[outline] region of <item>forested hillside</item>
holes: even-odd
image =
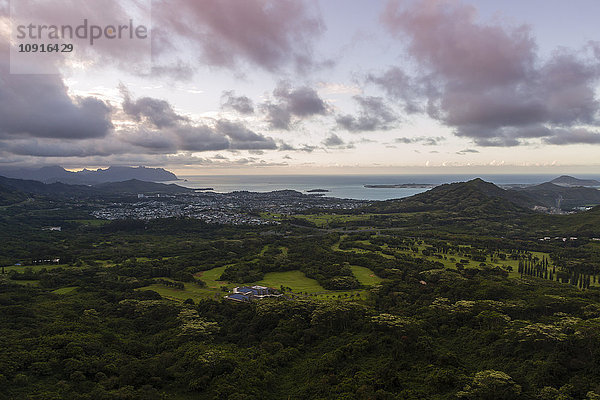
[[[260,226],[207,223],[190,218],[101,220],[89,216],[96,203],[75,199],[56,201],[44,196],[18,203],[20,193],[10,189],[11,204],[0,209],[0,383],[0,399],[285,399],[593,399],[600,395],[600,252],[599,209],[572,215],[539,215],[501,196],[495,187],[477,181],[443,187],[405,201],[376,204],[371,211],[311,210],[303,214],[264,214],[278,223]],[[237,303],[224,297],[243,284],[270,286],[279,296]]]

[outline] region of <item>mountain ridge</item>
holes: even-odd
[[[111,166],[105,169],[99,168],[95,170],[84,169],[76,172],[69,171],[60,166],[47,166],[39,168],[6,168],[0,169],[0,175],[8,178],[39,181],[45,183],[53,183],[58,182],[68,184],[90,185],[111,182],[119,182],[134,179],[150,182],[154,182],[175,181],[179,179],[175,174],[162,168],[153,168],[142,166],[135,167],[119,166]]]
[[[0,203],[4,198],[9,199],[14,198],[20,201],[24,200],[23,196],[27,197],[33,195],[64,197],[79,197],[84,198],[88,197],[131,194],[180,193],[192,193],[194,190],[174,184],[167,184],[152,182],[148,182],[135,179],[119,182],[109,182],[90,186],[88,185],[72,185],[59,182],[51,183],[45,183],[33,180],[28,180],[9,178],[0,176]],[[7,204],[14,203],[19,201],[12,201]]]
[[[600,187],[600,181],[595,180],[591,179],[581,179],[566,175],[563,175],[548,182],[559,186],[574,187],[572,186],[595,187]]]

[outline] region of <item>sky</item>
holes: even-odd
[[[592,0],[531,0],[525,1],[451,0],[106,0],[101,9],[91,0],[0,0],[0,166],[60,165],[72,169],[127,165],[164,167],[180,174],[445,173],[561,172],[598,173],[600,145],[598,83],[600,76],[600,31],[597,26],[600,2]],[[16,38],[16,27],[33,21],[40,25],[80,24],[84,19],[103,27],[129,21],[149,27],[147,37],[128,40],[99,38],[91,45],[87,39]],[[16,52],[18,44],[27,43],[73,43],[73,53],[31,54]]]

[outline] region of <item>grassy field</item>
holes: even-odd
[[[267,273],[262,280],[242,285],[260,285],[278,289],[282,286],[291,288],[292,294],[320,299],[340,298],[345,299],[366,299],[367,290],[362,289],[342,291],[335,291],[324,289],[316,280],[306,277],[301,271],[295,270],[294,271],[276,272]],[[206,287],[200,287],[193,283],[184,283],[184,290],[177,289],[156,283],[145,287],[139,290],[154,290],[163,297],[182,301],[190,298],[196,301],[202,299],[212,298],[216,299],[223,298],[227,293],[221,289],[225,285],[229,290],[243,284],[218,281],[227,266],[219,267],[196,274],[196,278],[206,283]],[[353,266],[353,272],[362,284],[369,286],[380,282],[381,278],[376,277],[373,272],[363,267]]]
[[[385,244],[379,248],[383,250],[390,250],[395,253],[400,254],[404,254],[425,259],[429,261],[436,261],[442,264],[445,268],[456,269],[456,263],[463,259],[469,260],[464,266],[474,268],[479,267],[480,262],[471,260],[468,256],[455,254],[447,254],[440,257],[434,254],[427,256],[423,255],[422,251],[428,247],[426,242],[415,246],[419,251],[392,249]],[[510,278],[520,278],[518,271],[519,260],[515,260],[507,258],[506,260],[494,259],[488,255],[485,262],[488,265],[503,268],[507,270]],[[346,239],[349,235],[342,235],[339,241],[332,246],[332,250],[337,251],[353,252],[358,253],[373,253],[370,251],[359,248],[340,249],[340,243]],[[541,260],[545,257],[550,261],[548,253],[536,252],[531,252],[531,254]],[[357,243],[372,245],[371,241],[365,240],[358,240]],[[469,246],[461,246],[462,251],[470,252]],[[374,252],[388,258],[394,258],[379,251]],[[358,272],[354,272],[355,276],[362,282]],[[595,284],[590,284],[593,286],[600,286],[600,282]],[[551,261],[549,266],[552,267]]]
[[[360,254],[369,254],[373,252],[371,251],[360,248],[344,249],[340,249],[340,243],[349,236],[347,235],[341,235],[339,240],[331,247],[333,251],[353,252]],[[390,255],[384,253],[380,251],[374,252],[384,257],[389,259],[393,259],[394,257]],[[367,245],[373,245],[369,240],[359,240],[355,243],[361,243]],[[382,249],[388,249],[387,245],[383,245]]]
[[[365,267],[357,266],[351,266],[352,271],[355,276],[362,285],[368,286],[372,286],[382,282],[383,279],[378,277],[369,269]]]
[[[162,297],[177,300],[183,301],[187,299],[192,299],[196,301],[203,299],[215,298],[215,299],[224,297],[226,293],[219,290],[204,288],[202,288],[193,283],[184,283],[184,290],[177,289],[160,284],[153,284],[139,289],[142,290],[152,290],[160,294]]]
[[[294,271],[278,272],[273,272],[265,274],[264,279],[255,283],[255,284],[274,288],[278,289],[282,285],[291,288],[293,292],[297,293],[301,292],[308,293],[314,293],[327,291],[315,280],[307,277],[301,271],[295,270]]]
[[[25,286],[39,286],[40,281],[38,280],[11,280],[10,282]]]
[[[78,289],[80,287],[76,286],[68,286],[70,287],[65,287],[54,290],[52,293],[62,295],[70,293]]]
[[[4,267],[5,272],[8,273],[9,271],[13,271],[13,270],[21,273],[25,271],[26,268],[30,268],[35,272],[45,268],[47,270],[49,270],[61,267],[62,268],[66,268],[70,266],[66,264],[48,264],[46,265],[32,265],[18,266],[12,265],[14,266],[8,266]]]
[[[112,221],[107,220],[95,219],[82,219],[78,220],[71,220],[66,222],[71,222],[76,223],[87,226],[92,226],[96,227],[105,225],[111,222]]]
[[[320,213],[316,214],[299,214],[293,216],[298,218],[303,219],[315,224],[318,228],[327,228],[335,224],[364,221],[368,221],[371,217],[371,214],[353,215],[347,215],[325,214]]]
[[[200,279],[206,283],[207,288],[217,289],[224,285],[227,285],[227,282],[219,281],[220,276],[222,275],[225,270],[227,266],[222,266],[198,273],[196,277]]]

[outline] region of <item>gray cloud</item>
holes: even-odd
[[[305,86],[297,88],[292,88],[290,84],[285,82],[280,82],[273,94],[280,102],[280,104],[284,104],[286,108],[292,115],[300,117],[308,117],[314,115],[326,115],[328,108],[325,102],[318,94],[315,90],[309,87]]]
[[[17,75],[9,73],[8,56],[0,64],[0,138],[22,138],[26,137],[39,138],[84,139],[104,137],[110,132],[113,127],[110,119],[111,109],[105,102],[93,97],[81,97],[71,98],[60,76],[56,75]],[[0,53],[8,55],[8,50],[4,44],[0,44]]]
[[[329,111],[329,107],[313,88],[305,86],[294,88],[287,82],[283,81],[272,91],[276,102],[266,102],[261,107],[267,115],[267,120],[272,128],[279,129],[289,130],[292,123],[292,117],[296,117],[300,119],[308,118],[317,115],[326,115]]]
[[[368,76],[367,81],[381,86],[389,97],[398,101],[409,111],[422,111],[455,129],[455,135],[472,139],[476,144],[484,146],[513,146],[521,144],[527,139],[542,138],[549,143],[562,141],[551,137],[563,129],[572,130],[579,125],[596,124],[599,109],[594,90],[600,76],[596,58],[591,59],[583,54],[559,50],[545,60],[539,60],[535,43],[527,26],[509,27],[499,24],[482,24],[477,22],[473,7],[459,2],[444,0],[436,1],[419,0],[409,3],[390,1],[382,17],[383,23],[394,36],[408,44],[408,54],[419,64],[421,73],[412,77],[395,66],[382,74]]]
[[[219,133],[215,132],[215,130],[205,125],[197,126],[192,126],[188,125],[178,127],[171,132],[170,133],[178,143],[178,148],[181,150],[195,152],[209,151],[229,149],[231,147],[230,142],[225,136]]]
[[[446,140],[446,138],[441,136],[435,137],[429,137],[421,136],[419,137],[400,137],[395,139],[396,144],[397,143],[410,144],[419,143],[430,146],[438,145],[442,141]]]
[[[341,138],[337,135],[333,133],[331,133],[323,142],[324,146],[329,148],[348,149],[353,148],[355,147],[353,143],[347,143]]]
[[[267,103],[261,106],[262,110],[266,113],[267,117],[270,127],[274,129],[278,129],[289,130],[291,123],[291,113],[284,107],[279,105]]]
[[[223,91],[221,98],[221,109],[231,109],[236,111],[241,114],[254,114],[254,106],[252,100],[246,96],[235,96],[235,91]]]
[[[469,153],[479,153],[479,151],[474,149],[470,149],[468,148],[456,152],[456,154],[461,155],[465,155]]]
[[[126,115],[132,117],[134,121],[141,122],[135,129],[121,131],[119,136],[122,141],[144,149],[150,152],[168,152],[187,151],[196,152],[222,150],[265,150],[276,149],[277,145],[273,139],[254,132],[247,128],[242,123],[225,120],[218,120],[214,127],[203,124],[196,124],[188,118],[177,114],[169,103],[163,100],[148,97],[132,100],[126,88],[120,87],[124,97],[123,108]]]
[[[335,147],[344,145],[345,143],[340,137],[332,133],[331,135],[326,138],[323,142],[325,146],[330,147]]]
[[[94,139],[71,141],[67,141],[63,139],[37,138],[18,138],[20,139],[0,140],[0,149],[12,155],[43,157],[51,158],[58,157],[74,157],[107,156],[123,153],[125,149],[117,143],[111,142],[104,139]]]
[[[354,100],[359,104],[359,114],[355,116],[349,114],[343,115],[339,115],[336,119],[338,126],[349,131],[357,132],[364,131],[387,130],[393,128],[398,118],[391,108],[387,105],[381,97],[372,97],[354,96]]]
[[[148,122],[158,128],[171,127],[183,122],[188,122],[189,119],[176,113],[168,102],[163,100],[147,97],[143,97],[133,101],[128,90],[124,85],[120,85],[120,89],[123,99],[122,107],[124,112],[138,122],[143,120]]]
[[[545,142],[549,144],[561,145],[572,144],[600,144],[600,133],[584,129],[579,128],[570,130],[563,129],[555,130],[554,134],[549,137],[544,139]]]
[[[299,147],[295,147],[287,143],[281,142],[280,143],[279,150],[282,151],[300,151],[310,153],[311,153],[319,148],[318,147],[312,145],[304,144]]]
[[[412,113],[424,111],[418,101],[421,95],[423,88],[415,82],[415,80],[409,76],[401,69],[397,67],[392,67],[380,75],[372,74],[367,75],[366,81],[380,86],[389,97],[399,102],[402,106],[405,112]]]
[[[277,145],[273,139],[254,132],[250,130],[241,124],[225,120],[219,120],[216,127],[216,131],[230,138],[231,140],[231,148],[239,150],[248,149],[256,150],[263,149],[276,149]]]

